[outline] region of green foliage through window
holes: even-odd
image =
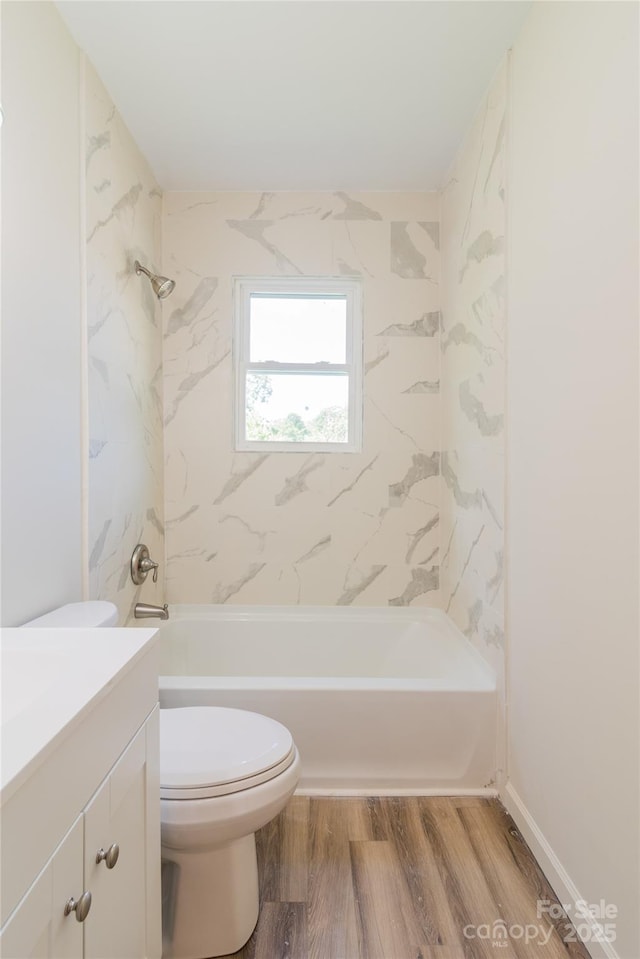
[[[269,419],[265,414],[264,408],[272,397],[273,385],[270,377],[264,374],[258,375],[248,373],[246,380],[246,437],[251,441],[306,442],[346,442],[348,434],[348,412],[346,407],[331,405],[322,409],[314,416],[305,419],[300,413],[293,411],[277,419]]]

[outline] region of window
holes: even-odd
[[[237,450],[303,451],[312,450],[354,452],[361,450],[362,418],[362,328],[360,283],[357,279],[293,277],[276,279],[238,278],[234,281],[235,440]]]

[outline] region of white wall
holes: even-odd
[[[14,626],[59,605],[85,597],[116,601],[123,622],[137,599],[162,602],[163,580],[135,589],[129,575],[129,558],[138,540],[146,541],[154,558],[163,559],[161,308],[147,281],[132,272],[135,257],[159,269],[161,194],[147,165],[90,65],[82,63],[80,52],[52,2],[2,3],[2,100],[4,111],[2,173],[2,624]],[[85,324],[88,347],[81,346]]]
[[[638,914],[638,391],[638,7],[634,3],[536,3],[513,51],[510,163],[509,167],[508,532],[507,551],[510,745],[507,801],[555,882],[595,903],[602,899],[618,907],[616,951],[621,958],[639,957]]]
[[[2,554],[2,624],[16,625],[62,603],[81,599],[81,430],[79,114],[79,53],[52,3],[3,3],[2,8],[2,99],[5,119],[2,131]]]

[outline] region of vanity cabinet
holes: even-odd
[[[157,702],[157,654],[153,648],[107,688],[80,723],[76,723],[14,792],[2,798],[2,927],[0,931],[0,959],[161,959],[159,744],[159,710]],[[88,893],[92,894],[89,911],[83,915]]]
[[[64,907],[70,896],[79,898],[83,890],[83,817],[79,816],[69,832],[3,929],[0,938],[0,955],[5,959],[21,959],[25,957],[41,959],[83,959],[83,924],[74,921],[73,913],[65,918]]]
[[[84,954],[87,959],[126,959],[146,955],[145,851],[146,847],[146,738],[144,728],[136,736],[89,804],[84,813],[84,886],[92,894],[92,906],[84,925]],[[114,847],[117,846],[117,857],[113,863]],[[157,715],[148,721],[157,724]]]

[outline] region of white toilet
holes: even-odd
[[[22,628],[79,628],[112,627],[117,625],[118,613],[117,607],[113,603],[106,601],[86,601],[64,605],[24,624]]]
[[[278,814],[294,792],[299,778],[300,760],[290,732],[283,725],[257,713],[221,707],[188,707],[160,710],[160,758],[163,913],[163,959],[206,959],[239,951],[251,935],[258,918],[258,877],[254,833]]]

